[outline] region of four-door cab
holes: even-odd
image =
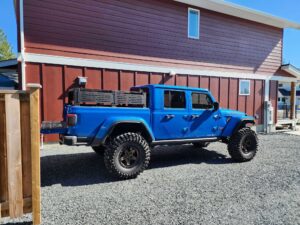
[[[82,99],[76,103],[70,103],[65,106],[64,117],[65,127],[60,130],[61,144],[76,145],[83,144],[91,146],[98,154],[104,154],[104,161],[107,168],[114,175],[121,178],[133,178],[146,169],[150,161],[151,147],[158,145],[185,144],[192,144],[196,147],[201,148],[205,147],[211,142],[220,141],[227,144],[229,153],[234,160],[242,162],[251,160],[256,154],[258,146],[257,134],[248,126],[255,124],[254,118],[242,112],[221,108],[209,91],[205,89],[174,86],[156,85],[147,85],[133,88],[131,93],[97,91],[99,95],[91,90],[90,92],[86,89],[72,93],[70,99],[76,97]],[[83,97],[78,93],[84,93],[89,93],[88,97]],[[81,102],[92,97],[91,102]],[[122,105],[117,103],[120,99],[124,101]],[[115,104],[104,104],[110,101]],[[44,134],[50,131],[44,130]]]

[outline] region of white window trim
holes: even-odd
[[[189,6],[188,11],[188,38],[193,39],[200,39],[200,10],[194,8],[190,8]],[[189,15],[191,11],[197,12],[198,14],[198,32],[197,37],[193,36],[190,36],[190,17]]]
[[[250,84],[251,86],[250,80],[240,80],[239,83],[239,95],[244,96],[249,96],[251,93],[251,88]],[[241,93],[241,83],[243,82],[247,82],[249,87],[249,93],[247,94]]]

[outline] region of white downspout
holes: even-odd
[[[266,79],[265,80],[265,88],[264,97],[264,101],[263,106],[264,104],[264,131],[265,133],[269,133],[268,126],[269,126],[268,123],[268,110],[266,102],[267,102],[271,99],[269,98],[270,88],[270,80],[272,79],[268,78]]]
[[[22,82],[21,86],[22,90],[26,90],[26,78],[25,61],[25,50],[24,33],[24,0],[20,0],[19,3],[20,3],[19,8],[20,6],[20,43],[21,51],[19,54],[18,61],[21,61],[21,66]]]

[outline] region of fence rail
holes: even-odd
[[[32,212],[33,218],[33,224],[41,224],[40,207],[40,140],[39,105],[39,89],[38,85],[29,85],[29,91],[6,91],[0,90],[0,217],[9,217],[14,218],[21,217],[23,214]]]
[[[291,115],[291,105],[287,104],[278,104],[278,119],[290,119]],[[295,110],[295,115],[296,119],[300,119],[300,105],[296,105]]]

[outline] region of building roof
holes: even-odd
[[[279,88],[279,91],[282,96],[291,96],[291,91],[285,90],[287,89]],[[296,96],[300,96],[300,90],[299,90],[297,91],[296,92]]]
[[[5,74],[1,74],[0,72],[0,89],[3,89],[3,87],[9,87],[16,88],[18,83],[18,78],[17,74],[12,75],[8,76]]]
[[[8,60],[0,61],[0,87],[16,87],[18,83],[18,72],[17,74],[18,67],[18,63],[17,59],[10,59],[12,60]]]
[[[286,64],[281,66],[281,70],[282,70],[294,76],[299,80],[300,80],[300,69],[297,68],[291,64]]]
[[[17,59],[9,59],[11,60],[6,60],[0,61],[0,68],[5,68],[15,66],[17,66],[18,62]]]
[[[222,0],[175,0],[173,1],[184,3],[190,5],[195,6],[213,11],[228,15],[237,17],[248,20],[275,27],[282,28],[289,28],[300,29],[300,24],[295,22],[280,18],[267,13],[261,11],[255,10]],[[272,4],[271,2],[270,0],[270,4]]]

